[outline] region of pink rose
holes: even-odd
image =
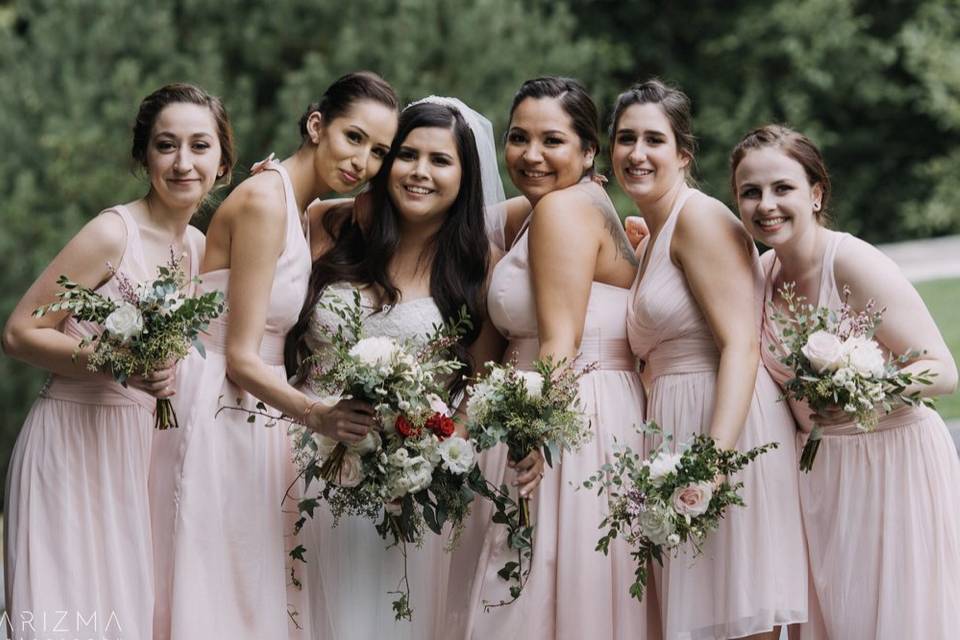
[[[822,373],[826,371],[835,371],[843,362],[846,352],[843,344],[835,334],[820,330],[810,335],[806,343],[801,350],[803,354],[818,373]]]
[[[674,509],[680,515],[695,517],[701,515],[707,511],[712,497],[713,487],[711,483],[705,482],[701,482],[679,487],[672,493],[671,502]]]

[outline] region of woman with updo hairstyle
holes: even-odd
[[[692,133],[689,98],[681,91],[653,78],[622,93],[615,104],[611,129],[611,157],[616,178],[645,221],[650,235],[638,252],[642,264],[631,291],[626,324],[633,353],[645,363],[644,377],[647,384],[647,418],[656,422],[675,449],[700,432],[712,437],[719,448],[745,450],[775,441],[779,447],[760,456],[730,481],[744,483],[739,492],[747,506],[730,508],[717,529],[708,534],[701,556],[683,549],[677,557],[665,556],[662,567],[654,565],[653,580],[657,587],[665,638],[779,638],[780,627],[807,620],[807,574],[798,500],[794,422],[787,407],[779,400],[780,392],[759,361],[759,332],[762,284],[757,250],[739,220],[720,202],[689,185],[696,147]]]
[[[601,185],[593,179],[599,144],[598,115],[594,103],[580,83],[570,78],[543,77],[524,82],[512,102],[504,155],[511,179],[533,208],[532,212],[519,209],[507,217],[504,236],[509,250],[493,271],[488,298],[490,319],[509,342],[504,359],[530,371],[535,360],[549,357],[579,367],[596,362],[596,369],[580,378],[580,396],[593,436],[580,450],[553,461],[536,492],[528,492],[535,529],[530,578],[516,602],[484,611],[484,603],[510,602],[509,584],[496,574],[516,554],[507,545],[505,526],[489,525],[471,590],[471,605],[460,612],[451,610],[451,637],[518,639],[647,638],[647,602],[637,603],[629,594],[633,571],[629,548],[619,540],[611,544],[609,556],[593,552],[607,505],[606,496],[574,488],[614,456],[615,442],[642,449],[642,438],[633,428],[643,420],[643,391],[624,328],[628,290],[637,265],[613,205]],[[513,480],[506,449],[491,450],[483,463],[488,479],[496,484]]]
[[[284,337],[298,319],[306,294],[312,264],[306,206],[322,194],[353,192],[377,173],[388,150],[397,124],[397,98],[392,88],[375,73],[361,72],[344,75],[329,87],[319,102],[309,107],[300,122],[301,146],[281,163],[271,156],[253,167],[251,176],[230,193],[210,222],[201,274],[203,289],[225,291],[229,311],[211,324],[204,338],[206,358],[189,360],[179,374],[190,407],[187,418],[153,464],[152,498],[156,504],[157,592],[155,638],[280,638],[305,633],[309,585],[291,573],[289,552],[299,544],[293,536],[298,500],[296,476],[286,427],[261,418],[247,421],[260,403],[333,438],[368,431],[373,424],[369,409],[349,402],[329,408],[288,383],[283,360]]]
[[[789,405],[801,430],[800,445],[805,444],[816,424],[821,430],[819,449],[809,473],[800,473],[800,504],[808,543],[812,590],[810,623],[803,628],[803,637],[852,640],[918,638],[945,640],[956,637],[960,622],[960,468],[956,448],[940,415],[927,407],[900,406],[881,416],[875,430],[863,432],[837,407],[814,416],[806,403],[790,400]],[[917,355],[902,366],[909,373],[930,372],[931,385],[912,385],[903,392],[929,398],[956,392],[958,376],[955,361],[919,294],[890,259],[873,246],[849,234],[829,229],[826,222],[832,186],[820,151],[808,137],[781,125],[768,125],[747,133],[731,154],[731,181],[743,224],[756,240],[772,248],[761,257],[765,302],[787,313],[782,296],[783,285],[794,282],[796,293],[808,303],[838,311],[849,287],[848,305],[860,312],[870,303],[885,311],[874,337],[886,355],[899,356],[913,350]],[[785,353],[777,324],[764,313],[761,354],[774,379],[782,385],[794,375],[779,360]]]
[[[94,347],[78,348],[82,339],[103,329],[62,312],[33,317],[33,310],[55,301],[60,274],[115,300],[121,298],[120,274],[134,283],[154,280],[173,252],[183,255],[183,269],[191,276],[197,275],[203,252],[203,234],[188,223],[212,189],[229,182],[235,155],[229,119],[220,100],[189,84],[168,84],[142,100],[133,129],[132,159],[148,178],[148,192],[140,199],[107,208],[82,228],[43,271],[12,312],[3,331],[4,353],[52,373],[27,417],[11,456],[6,488],[4,555],[7,631],[18,638],[26,627],[79,633],[78,620],[96,621],[96,630],[132,638],[151,638],[154,601],[154,566],[147,490],[156,398],[176,398],[175,362],[147,376],[132,376],[123,387],[108,373],[90,371],[87,366]]]

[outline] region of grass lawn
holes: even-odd
[[[960,364],[960,279],[946,279],[918,283],[916,287],[927,305],[956,361]],[[960,391],[948,396],[937,399],[936,407],[943,417],[947,419],[960,419]]]

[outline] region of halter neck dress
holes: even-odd
[[[803,626],[803,638],[858,640],[944,639],[956,637],[960,622],[960,468],[956,448],[939,414],[929,408],[904,406],[882,417],[875,431],[864,433],[853,422],[826,427],[811,472],[800,474],[800,502],[809,550],[812,593],[810,623]],[[842,299],[835,277],[835,258],[845,242],[853,241],[849,234],[830,231],[823,261],[817,304],[839,311]],[[793,377],[779,359],[785,353],[776,324],[765,312],[762,336],[762,358],[779,385]],[[765,301],[770,302],[780,266],[774,251],[767,252],[762,259],[765,281]],[[801,431],[800,446],[813,427],[807,403],[789,401]]]
[[[731,507],[716,531],[710,534],[698,558],[683,550],[677,558],[667,557],[662,568],[654,564],[665,639],[734,638],[766,631],[778,626],[807,620],[806,552],[799,513],[794,421],[787,407],[779,399],[780,391],[760,365],[747,419],[737,447],[744,450],[776,440],[780,447],[762,455],[733,479],[745,483],[740,492],[746,507]],[[707,197],[688,187],[678,197],[658,236],[643,249],[649,254],[645,271],[639,273],[630,293],[627,322],[630,344],[635,355],[646,362],[645,377],[650,383],[646,414],[679,444],[708,428],[714,410],[719,354],[714,338],[681,270],[670,258],[670,247],[677,222],[691,197]],[[757,254],[754,248],[754,279],[757,327],[760,323],[761,276]]]

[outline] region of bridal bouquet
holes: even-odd
[[[109,266],[113,276],[118,282],[121,298],[116,300],[73,282],[63,274],[56,283],[63,288],[57,295],[58,301],[36,309],[33,315],[39,317],[52,312],[67,311],[79,320],[103,324],[102,332],[83,339],[74,355],[90,344],[96,345],[88,363],[90,370],[111,372],[116,381],[126,386],[127,379],[134,374],[146,375],[186,356],[192,344],[203,356],[206,352],[198,336],[211,321],[221,315],[226,307],[223,292],[216,291],[189,297],[184,290],[190,282],[182,268],[183,255],[177,256],[172,249],[168,265],[159,267],[156,280],[134,285],[126,275]],[[157,399],[154,425],[158,430],[179,426],[170,399]],[[194,278],[191,282],[198,284],[200,279]]]
[[[786,354],[779,359],[795,374],[785,385],[785,394],[795,400],[807,402],[812,411],[818,414],[837,407],[866,432],[875,428],[882,412],[889,413],[897,404],[932,405],[932,401],[916,393],[904,394],[905,389],[913,384],[931,384],[933,374],[926,370],[916,374],[903,371],[901,366],[920,355],[918,351],[911,351],[898,357],[886,356],[873,336],[882,319],[884,310],[876,310],[873,301],[869,302],[863,312],[856,312],[848,305],[849,289],[845,287],[840,312],[806,304],[796,295],[794,283],[788,283],[779,291],[787,307],[787,314],[772,305],[772,319],[778,324]],[[801,453],[800,469],[807,472],[811,469],[820,443],[821,428],[815,427]]]
[[[387,337],[364,337],[359,292],[355,292],[352,304],[333,296],[323,298],[320,303],[343,321],[329,334],[330,344],[313,364],[310,381],[315,391],[332,403],[345,396],[364,400],[373,405],[379,428],[357,443],[342,443],[298,427],[295,436],[298,460],[308,484],[315,479],[325,481],[320,496],[328,504],[336,524],[346,514],[374,519],[378,533],[392,544],[399,544],[405,556],[405,543],[422,544],[425,528],[439,535],[447,522],[453,523],[456,536],[466,516],[475,491],[470,486],[482,482],[473,442],[455,434],[455,424],[443,399],[445,380],[463,364],[447,355],[468,321],[464,315],[453,325],[436,327],[432,335],[419,340],[400,342]],[[393,605],[397,619],[410,618],[409,585],[404,574]],[[310,517],[319,501],[309,497],[301,502],[300,511]]]
[[[700,553],[707,535],[717,528],[727,509],[732,505],[745,506],[737,491],[743,483],[729,481],[730,476],[739,471],[764,452],[777,447],[777,443],[770,443],[745,452],[718,449],[713,439],[707,434],[697,434],[673,453],[670,449],[670,438],[666,438],[652,455],[645,459],[627,447],[620,448],[614,455],[614,462],[607,464],[582,484],[586,488],[598,487],[598,495],[607,492],[610,512],[599,526],[605,530],[595,549],[607,554],[612,541],[620,536],[634,549],[630,552],[636,563],[635,578],[629,594],[639,600],[643,597],[648,578],[647,570],[651,558],[662,565],[665,553],[677,554],[681,546],[689,543],[696,555]],[[655,435],[661,432],[655,423],[650,422],[643,426],[643,433]]]
[[[579,371],[562,361],[557,362],[548,359],[535,362],[533,371],[521,371],[513,364],[500,365],[487,362],[488,374],[468,388],[469,399],[467,408],[468,432],[482,451],[501,443],[507,444],[509,459],[519,462],[535,450],[541,450],[548,465],[564,451],[577,451],[592,435],[577,395],[579,378],[593,368],[588,367]],[[533,524],[530,515],[529,497],[522,497],[514,510],[514,503],[502,499],[507,489],[502,487],[497,497],[493,499],[496,509],[493,521],[508,526],[510,547],[518,552],[518,561],[507,563],[498,573],[502,579],[517,583],[510,590],[512,601],[519,597],[529,573],[529,565],[524,571],[523,560],[532,557]]]

